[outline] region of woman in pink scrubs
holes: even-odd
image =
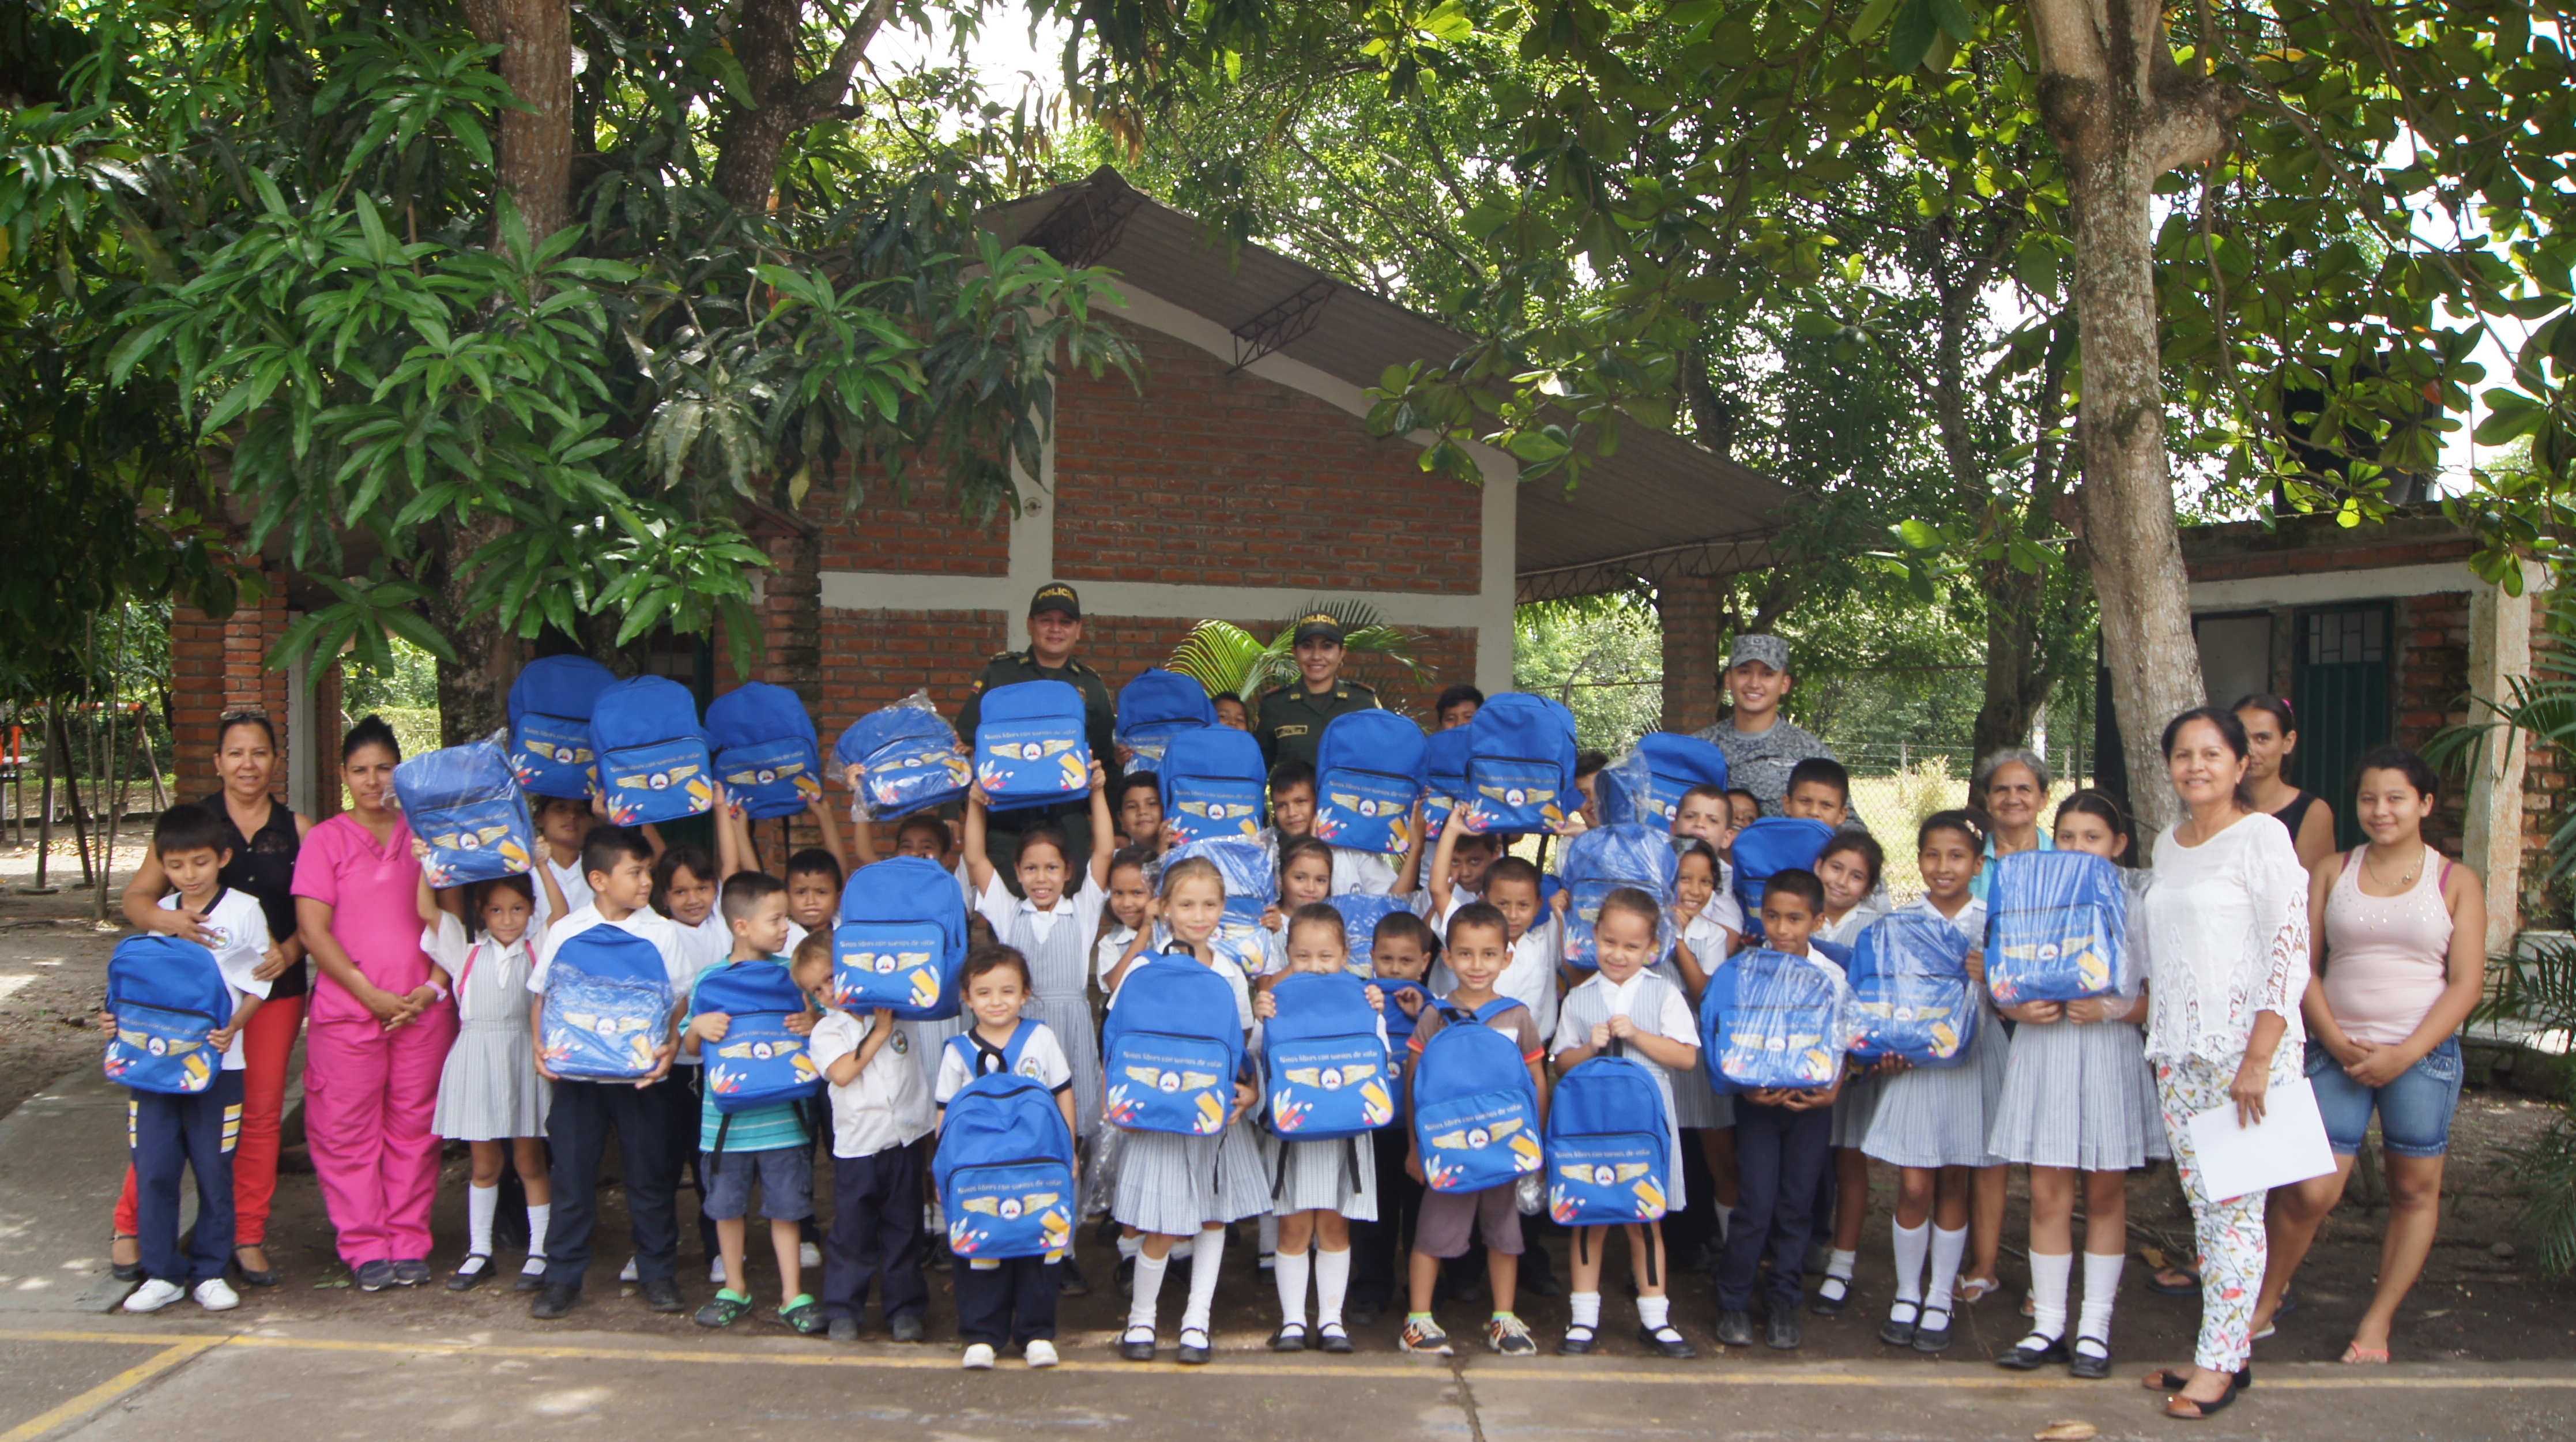
[[[387,724],[372,715],[354,726],[344,740],[342,774],[353,808],[311,828],[298,855],[294,886],[300,935],[317,970],[307,1033],[306,1136],[341,1255],[365,1292],[429,1279],[430,1219],[441,1146],[431,1127],[442,1066],[458,1027],[448,996],[432,980],[416,907],[420,869],[391,785],[400,747]]]

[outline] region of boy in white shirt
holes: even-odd
[[[919,1044],[916,1029],[882,1008],[864,1018],[832,1005],[833,945],[828,933],[815,933],[796,949],[793,964],[796,981],[824,1012],[807,1045],[828,1083],[833,1120],[834,1216],[827,1238],[823,1303],[831,1341],[852,1342],[858,1339],[870,1283],[879,1285],[880,1309],[895,1342],[923,1342],[928,1289],[921,1264],[925,1154],[934,1114],[928,1079],[915,1054]]]

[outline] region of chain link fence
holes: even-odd
[[[1889,854],[1885,883],[1900,904],[1921,896],[1923,887],[1915,856],[1915,836],[1922,821],[1937,812],[1966,805],[1974,757],[1944,749],[1917,748],[1904,743],[1834,745],[1836,754],[1852,775],[1853,816],[1879,840]],[[2090,746],[2049,746],[2045,754],[2051,771],[2051,787],[2042,815],[2043,826],[2059,801],[2090,780]]]

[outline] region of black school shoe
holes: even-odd
[[[671,1278],[656,1278],[643,1280],[640,1285],[640,1293],[649,1310],[658,1313],[676,1313],[686,1310],[677,1281]]]
[[[2096,1338],[2079,1339],[2092,1342],[2101,1349],[2098,1354],[2084,1350],[2080,1345],[2072,1352],[2069,1361],[2069,1376],[2082,1380],[2104,1380],[2110,1376],[2114,1363],[2106,1341]],[[2242,1385],[2251,1385],[2249,1377],[2242,1380]]]
[[[1716,1338],[1722,1346],[1749,1347],[1754,1344],[1754,1333],[1751,1313],[1747,1310],[1726,1310],[1721,1313],[1716,1330]]]
[[[531,1304],[529,1315],[537,1320],[557,1320],[569,1315],[579,1297],[579,1289],[566,1284],[544,1284]]]
[[[1577,1356],[1593,1353],[1596,1344],[1597,1328],[1577,1323],[1570,1325],[1560,1342],[1558,1350],[1560,1355]]]
[[[1090,1295],[1092,1288],[1069,1251],[1059,1264],[1058,1287],[1060,1295],[1078,1297]]]
[[[1809,1306],[1814,1314],[1825,1317],[1836,1317],[1842,1315],[1849,1305],[1851,1287],[1850,1280],[1827,1275]]]
[[[1996,1358],[1996,1364],[2004,1369],[2024,1372],[2035,1371],[2048,1364],[2069,1362],[2068,1346],[2063,1337],[2039,1338],[2035,1332]]]
[[[1878,1331],[1878,1340],[1890,1347],[1912,1347],[1917,1335],[1921,1312],[1919,1302],[1898,1301],[1892,1306],[1910,1309],[1911,1314],[1901,1319],[1892,1312]]]
[[[1947,1311],[1925,1312],[1924,1316],[1939,1315],[1944,1320],[1936,1327],[1918,1320],[1914,1333],[1912,1345],[1915,1351],[1927,1354],[1936,1354],[1947,1350],[1953,1339],[1955,1313]]]
[[[1776,1350],[1797,1350],[1802,1344],[1802,1333],[1794,1309],[1778,1308],[1770,1314],[1765,1341],[1769,1347]]]
[[[1678,1331],[1668,1325],[1660,1329],[1650,1328],[1640,1323],[1638,1333],[1639,1341],[1656,1355],[1675,1360],[1688,1360],[1697,1358],[1697,1350]]]

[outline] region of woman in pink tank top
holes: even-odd
[[[2269,1322],[2322,1221],[2338,1202],[2374,1109],[2380,1120],[2391,1208],[2375,1295],[2341,1359],[2347,1363],[2386,1363],[2393,1317],[2424,1266],[2437,1233],[2444,1155],[2463,1076],[2457,1033],[2482,995],[2486,917],[2481,881],[2425,843],[2420,828],[2436,807],[2438,778],[2424,760],[2404,748],[2383,747],[2363,759],[2355,800],[2368,843],[2316,867],[2311,902],[2317,955],[2302,1011],[2311,1039],[2306,1068],[2338,1165],[2334,1173],[2270,1193],[2267,1220],[2271,1258],[2254,1318],[2258,1336]]]

